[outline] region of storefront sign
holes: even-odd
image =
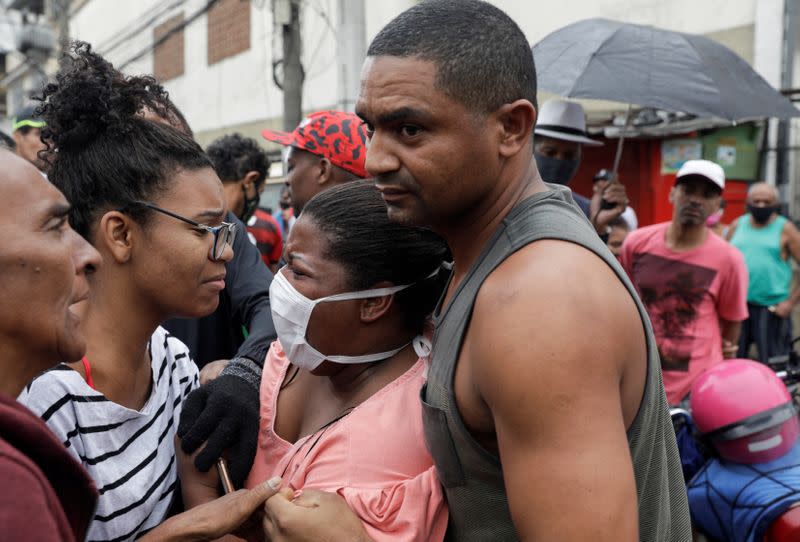
[[[685,162],[689,160],[698,159],[702,158],[702,143],[697,139],[672,139],[662,141],[661,148],[662,165],[661,170],[662,174],[676,173]]]

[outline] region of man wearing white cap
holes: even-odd
[[[579,103],[553,99],[542,104],[535,127],[534,156],[542,179],[551,183],[569,185],[581,163],[583,145],[592,146],[600,146],[604,144],[588,137],[584,110]],[[628,200],[624,185],[617,182],[603,183],[603,190],[596,190],[591,200],[573,191],[573,198],[601,236],[607,234],[609,224],[621,215],[627,208]]]
[[[705,160],[689,160],[680,168],[669,197],[674,208],[672,221],[641,228],[627,236],[622,249],[622,263],[640,294],[652,321],[661,358],[664,383],[669,404],[676,405],[686,398],[694,378],[711,366],[736,355],[742,320],[747,318],[746,298],[748,286],[748,276],[742,253],[705,227],[706,219],[718,209],[725,184],[724,171],[718,164]]]

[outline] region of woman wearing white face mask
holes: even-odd
[[[339,493],[359,516],[372,540],[442,541],[448,518],[440,484],[424,443],[419,396],[426,372],[426,340],[422,338],[423,326],[444,286],[444,273],[438,272],[447,256],[446,244],[430,231],[389,222],[382,198],[371,181],[342,184],[318,195],[309,202],[290,233],[285,247],[286,266],[277,273],[269,294],[278,338],[267,355],[261,387],[261,426],[257,454],[246,485],[250,487],[273,477],[281,477],[284,485],[296,490],[315,489]],[[216,486],[215,473],[200,476],[185,459],[182,476],[186,504],[191,506],[217,496],[188,479],[205,476],[205,485]]]

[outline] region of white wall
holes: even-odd
[[[251,14],[251,46],[249,50],[209,66],[207,62],[207,18],[202,16],[185,28],[185,68],[182,76],[164,82],[165,86],[196,132],[201,132],[264,119],[276,119],[282,116],[282,93],[273,82],[272,63],[274,58],[280,58],[281,42],[273,30],[271,4],[268,0],[253,3]],[[127,30],[173,2],[153,0],[126,2],[114,0],[91,0],[71,20],[71,34],[73,38],[88,41],[116,65],[120,65],[153,42],[153,27],[182,11],[185,19],[205,5],[206,0],[188,0],[158,17],[153,24],[107,54],[104,48]],[[303,106],[307,111],[332,106],[336,103],[336,51],[334,33],[335,17],[328,22],[321,14],[335,14],[330,0],[317,0],[306,3],[301,16],[304,41],[302,58],[306,73]],[[152,55],[147,55],[124,70],[131,74],[153,72]],[[273,55],[273,46],[279,49]]]
[[[155,20],[153,25],[142,31],[126,36],[129,32],[158,12],[163,11],[165,7],[180,3],[173,0],[165,1],[159,0],[115,1],[111,0],[90,0],[84,4],[70,20],[70,38],[89,42],[95,50],[102,54],[113,63],[117,65],[129,59],[136,53],[152,43],[152,26],[159,24],[177,12],[173,9],[163,13]],[[152,55],[148,55],[125,71],[129,73],[152,73]],[[128,37],[120,45],[109,51],[109,46],[123,37]]]
[[[251,15],[251,50],[211,66],[207,65],[206,20],[203,16],[185,30],[185,72],[183,76],[167,81],[165,85],[196,131],[203,132],[262,120],[274,123],[282,116],[282,94],[272,81],[272,60],[281,56],[281,41],[273,29],[271,0],[258,0],[253,3]],[[748,43],[746,49],[753,54],[756,67],[766,75],[773,75],[775,48],[779,48],[776,29],[771,24],[780,0],[562,0],[555,6],[539,1],[493,0],[516,20],[532,44],[557,28],[581,19],[600,16],[631,22],[650,24],[684,32],[709,33],[750,26],[756,29],[756,44]],[[303,62],[306,74],[302,107],[308,111],[335,106],[337,102],[341,67],[337,65],[336,31],[339,14],[337,0],[304,0],[301,18],[303,35]],[[71,30],[73,37],[94,42],[103,53],[103,46],[141,20],[179,1],[173,0],[90,0],[73,18]],[[365,30],[368,43],[383,25],[405,9],[415,4],[416,0],[365,0]],[[107,55],[118,64],[153,42],[152,26]],[[181,9],[187,18],[205,4],[205,0],[186,0],[180,7],[164,12],[153,24],[159,24]],[[129,73],[152,72],[152,55],[147,56],[127,69]]]
[[[414,0],[367,0],[366,5],[366,23],[367,43],[369,43],[382,28],[395,17],[407,9],[418,3]]]
[[[555,29],[586,18],[601,17],[639,24],[649,24],[676,31],[703,34],[753,23],[756,0],[561,0],[552,8],[543,2],[532,2],[513,0],[494,0],[493,3],[508,13],[520,26],[531,42],[536,42]]]

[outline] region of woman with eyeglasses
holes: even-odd
[[[87,352],[83,360],[70,360],[36,378],[19,400],[40,415],[91,475],[101,496],[89,531],[88,540],[129,540],[148,532],[164,520],[175,498],[178,485],[174,441],[183,399],[198,385],[198,372],[185,346],[159,326],[169,317],[200,317],[215,311],[225,282],[225,264],[232,256],[233,225],[223,222],[225,202],[222,185],[205,153],[191,138],[164,124],[147,121],[139,114],[144,107],[159,111],[167,95],[151,77],[124,78],[85,44],[81,44],[53,82],[44,88],[42,115],[47,124],[42,137],[48,144],[49,178],[71,201],[70,224],[102,254],[103,264],[89,277],[90,289],[81,309]]]

